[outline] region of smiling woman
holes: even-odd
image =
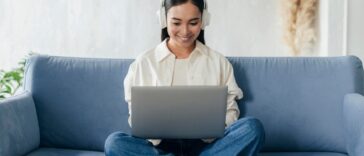
[[[206,139],[201,136],[194,139],[184,139],[156,138],[150,139],[131,136],[122,132],[115,132],[110,135],[105,143],[105,152],[107,156],[128,155],[158,155],[162,154],[193,155],[227,155],[247,155],[252,156],[258,153],[264,141],[264,130],[259,120],[252,117],[245,117],[239,118],[240,112],[236,100],[241,99],[243,95],[242,91],[236,83],[232,66],[230,62],[221,54],[212,49],[205,44],[203,31],[209,22],[209,14],[207,10],[207,5],[205,0],[162,0],[159,14],[162,31],[162,42],[154,48],[145,52],[136,58],[134,62],[130,65],[128,73],[124,80],[124,87],[125,99],[131,109],[134,103],[131,100],[131,88],[134,86],[193,86],[197,85],[201,86],[227,86],[226,116],[225,122],[220,125],[225,125],[225,132],[223,137],[219,138],[210,138]],[[164,118],[169,117],[167,112],[157,113]],[[129,111],[129,123],[132,127],[130,120],[133,114]],[[129,146],[131,142],[134,146]],[[196,109],[192,107],[189,109]],[[230,146],[233,144],[237,146]]]
[[[167,16],[167,20],[169,39],[168,45],[171,51],[179,58],[187,58],[188,55],[181,57],[185,52],[179,50],[185,49],[189,51],[192,51],[195,45],[195,41],[199,35],[201,30],[201,13],[192,3],[186,3],[175,7],[175,9],[169,9]]]
[[[186,0],[184,1],[162,1],[162,6],[159,12],[159,16],[162,29],[162,41],[169,38],[168,46],[173,53],[179,58],[187,58],[189,52],[184,52],[180,50],[187,49],[188,51],[192,51],[195,45],[195,41],[196,39],[205,45],[204,32],[204,28],[208,25],[209,21],[209,14],[206,8],[205,10],[206,5],[200,4],[196,4],[199,2],[191,1],[191,3],[186,3]]]

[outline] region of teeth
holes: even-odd
[[[181,39],[185,41],[189,40],[190,37],[181,37]]]

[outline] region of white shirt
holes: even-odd
[[[214,51],[200,42],[196,40],[196,47],[189,56],[188,61],[186,79],[187,77],[187,85],[213,85],[228,86],[227,109],[225,122],[227,127],[229,126],[238,119],[240,112],[235,100],[243,98],[243,93],[236,83],[232,66],[228,60],[221,54]],[[167,48],[167,39],[153,49],[149,50],[136,58],[134,62],[130,65],[129,70],[124,80],[125,99],[129,106],[129,114],[132,116],[130,109],[131,103],[131,86],[170,86],[172,85],[176,56]],[[161,140],[152,140],[153,145],[158,145]],[[132,127],[131,120],[129,116],[129,123]]]
[[[172,81],[172,86],[175,86],[188,85],[187,81],[188,77],[188,67],[189,59],[176,59],[175,62],[176,60],[174,67],[174,71]]]

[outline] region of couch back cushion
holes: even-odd
[[[123,81],[132,60],[114,59],[92,59],[42,56],[33,56],[28,60],[25,75],[25,89],[30,91],[33,95],[34,101],[36,106],[40,130],[40,144],[44,147],[51,147],[81,149],[94,150],[103,151],[105,140],[109,134],[115,131],[122,131],[126,133],[130,133],[130,128],[127,122],[128,114],[128,110],[127,105],[124,101],[124,96]]]
[[[313,58],[260,58],[234,57],[228,58],[233,66],[237,82],[244,92],[244,98],[238,102],[241,112],[241,116],[254,116],[261,120],[266,132],[266,142],[263,151],[323,151],[346,152],[345,148],[344,127],[342,111],[343,98],[345,94],[354,92],[363,93],[363,71],[361,62],[358,58],[350,56],[348,57]],[[123,80],[128,70],[130,63],[134,60],[122,59],[93,59],[45,56],[33,56],[27,61],[25,88],[32,92],[37,111],[40,129],[40,144],[44,147],[51,147],[96,150],[103,151],[104,142],[108,135],[115,131],[122,131],[130,134],[130,128],[127,122],[128,114],[128,109],[124,99]]]
[[[236,79],[238,84],[244,92],[244,98],[238,102],[241,112],[241,117],[246,116],[254,116],[261,120],[264,126],[266,133],[266,142],[263,151],[323,151],[346,152],[345,134],[343,119],[343,99],[345,94],[354,92],[363,93],[363,69],[361,61],[357,57],[349,56],[345,57],[301,58],[228,58],[233,66]]]

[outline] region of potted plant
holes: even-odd
[[[0,69],[0,100],[2,100],[8,97],[15,95],[19,89],[20,88],[21,88],[23,84],[24,70],[26,62],[27,57],[33,55],[35,53],[30,53],[26,58],[22,59],[18,64],[19,66],[16,68],[9,71],[7,71]]]

